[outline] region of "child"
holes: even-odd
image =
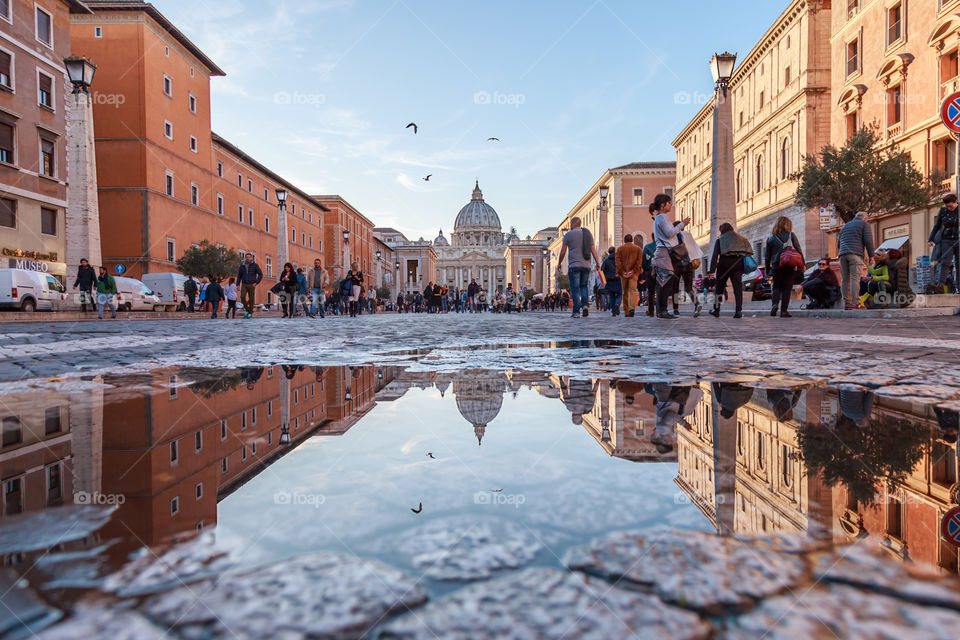
[[[228,318],[233,317],[235,319],[237,303],[237,295],[238,291],[235,282],[235,278],[231,277],[228,281],[228,284],[225,288],[225,296],[227,303],[227,307],[225,317]]]
[[[209,276],[209,281],[204,290],[206,303],[210,306],[212,319],[216,319],[219,305],[224,296],[224,289],[219,283],[219,278]]]

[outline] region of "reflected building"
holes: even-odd
[[[583,415],[582,425],[587,431],[609,455],[636,462],[676,462],[678,457],[676,448],[661,452],[655,443],[656,423],[656,397],[646,393],[642,384],[635,382],[598,380],[594,386],[595,400],[590,411]]]
[[[507,389],[509,381],[503,372],[495,371],[466,371],[453,377],[453,392],[459,412],[473,427],[479,446],[485,433],[486,428],[498,415],[502,406],[503,396]]]

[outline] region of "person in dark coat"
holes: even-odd
[[[938,287],[944,287],[951,273],[960,236],[960,214],[957,195],[947,194],[943,199],[944,206],[940,210],[937,216],[928,240],[930,246],[938,250],[938,273],[937,280],[933,283]]]
[[[829,309],[840,297],[840,283],[835,273],[830,267],[829,258],[824,257],[819,261],[817,269],[802,283],[803,292],[810,300],[807,309]]]
[[[80,293],[81,308],[81,312],[86,312],[88,299],[90,301],[91,307],[91,311],[95,310],[96,306],[92,296],[92,291],[97,279],[97,275],[95,269],[91,266],[86,258],[80,260],[76,279],[73,285],[73,289],[79,289]]]
[[[779,266],[781,253],[787,248],[792,246],[803,258],[800,242],[792,230],[792,222],[786,216],[781,216],[776,222],[766,244],[766,273],[772,273],[772,305],[771,316],[776,316],[779,308],[780,316],[784,318],[792,317],[788,311],[794,280],[797,274],[798,268]]]
[[[284,318],[293,318],[296,295],[299,285],[296,273],[291,263],[288,262],[284,264],[279,280],[279,284],[283,287],[279,295]]]
[[[719,228],[720,235],[714,245],[714,249],[709,268],[709,275],[716,274],[714,308],[710,313],[718,319],[720,315],[721,297],[725,294],[727,282],[730,281],[733,289],[736,307],[734,318],[742,318],[743,296],[743,288],[742,277],[744,269],[744,257],[753,253],[749,240],[736,232],[730,223],[722,223]]]
[[[211,310],[211,318],[216,319],[219,306],[225,295],[224,290],[220,283],[220,279],[210,275],[208,284],[205,290],[205,300]]]

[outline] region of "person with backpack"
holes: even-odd
[[[573,311],[571,317],[587,317],[589,313],[591,256],[599,269],[601,265],[594,243],[593,237],[590,231],[582,228],[582,220],[576,216],[571,218],[570,223],[571,229],[564,235],[560,254],[557,262],[558,266],[558,272],[569,250],[568,269],[568,277],[573,300]]]
[[[187,311],[191,313],[195,311],[195,304],[198,291],[198,287],[196,282],[192,277],[188,277],[185,281],[183,286],[184,292],[188,299],[188,304]]]
[[[209,281],[205,288],[205,300],[211,312],[211,319],[216,319],[221,300],[226,296],[223,288],[220,284],[218,278],[210,275]]]
[[[97,273],[86,258],[82,258],[79,265],[76,279],[72,286],[75,289],[79,288],[80,292],[81,312],[86,312],[88,301],[92,311],[96,304],[92,296],[92,291],[97,278]]]
[[[601,265],[601,272],[606,282],[603,288],[603,292],[608,299],[611,315],[616,318],[619,315],[621,298],[624,294],[623,285],[618,274],[617,255],[617,249],[614,247],[609,247],[606,256]],[[625,316],[629,317],[629,313],[625,313]]]
[[[98,319],[103,319],[103,308],[105,304],[110,309],[112,318],[116,318],[116,307],[114,303],[114,298],[117,294],[116,284],[114,278],[110,275],[105,267],[101,266],[99,270],[99,276],[96,283]]]
[[[781,216],[776,221],[766,244],[766,273],[772,273],[772,302],[771,317],[775,317],[779,309],[780,317],[785,318],[792,317],[788,310],[795,279],[798,272],[802,274],[805,264],[798,237],[792,232],[792,222],[786,216]]]
[[[657,317],[661,319],[674,319],[678,317],[667,313],[667,301],[678,281],[672,253],[680,244],[680,234],[690,222],[689,217],[675,223],[670,215],[672,208],[672,198],[665,194],[658,194],[648,209],[654,218],[654,240],[657,245],[652,264],[656,281]]]

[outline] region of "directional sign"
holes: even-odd
[[[954,133],[960,135],[960,92],[956,92],[947,97],[942,106],[941,113],[942,121],[947,128]]]
[[[941,524],[941,533],[945,541],[957,547],[960,547],[960,506],[953,508],[945,514]]]
[[[126,269],[125,265],[121,264],[117,264],[115,267],[115,272],[119,275],[123,275],[121,274],[125,273]]]

